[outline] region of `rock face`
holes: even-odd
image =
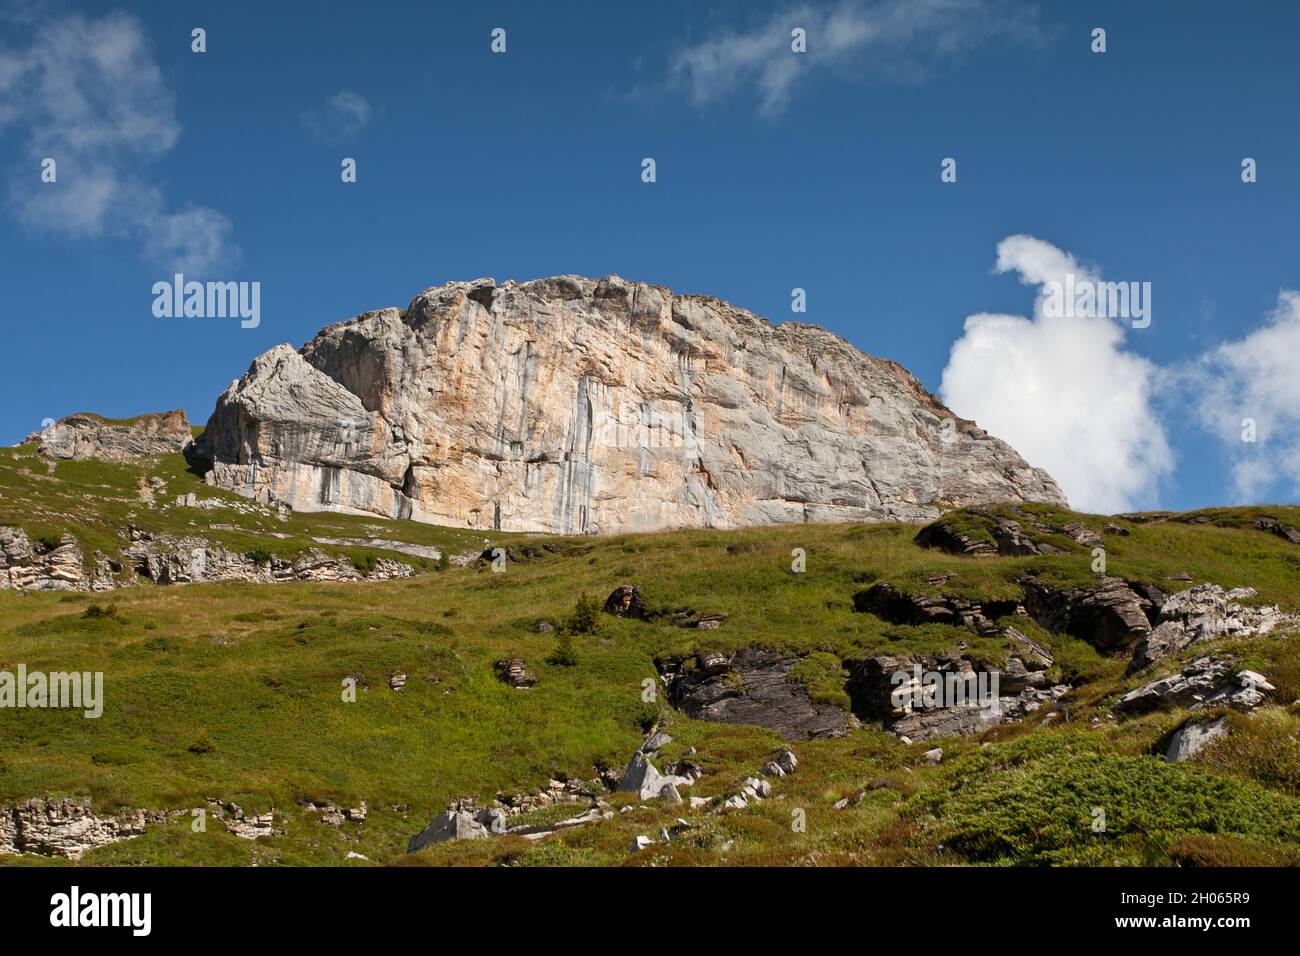
[[[1113,577],[1099,577],[1097,586],[1059,590],[1033,579],[1024,580],[1026,610],[1046,629],[1070,634],[1088,641],[1101,650],[1128,649],[1145,639],[1151,632],[1150,619],[1162,598],[1141,594],[1127,582]]]
[[[1004,633],[1015,652],[1000,670],[957,654],[930,657],[878,655],[844,661],[850,676],[846,686],[856,712],[864,717],[881,719],[885,731],[915,741],[976,734],[998,724],[1018,721],[1059,700],[1070,688],[1064,684],[1051,685],[1043,671],[1053,663],[1049,652],[1011,627]]]
[[[262,355],[219,399],[202,441],[212,484],[299,510],[334,510],[479,528],[550,533],[598,533],[815,521],[932,520],[945,508],[998,500],[1065,503],[1059,488],[1047,473],[1026,464],[1009,446],[951,413],[899,365],[864,354],[830,332],[794,322],[777,326],[719,300],[609,277],[597,280],[563,276],[523,283],[455,282],[423,292],[404,311],[388,307],[327,328],[299,351],[283,344]]]
[[[202,537],[190,536],[178,538],[167,534],[151,535],[133,528],[128,530],[132,541],[122,552],[137,573],[157,584],[164,585],[224,581],[244,581],[260,583],[274,583],[286,581],[333,581],[386,580],[411,576],[414,572],[409,564],[387,558],[377,558],[364,575],[346,557],[328,555],[318,549],[310,548],[292,560],[273,555],[268,558],[233,551]]]
[[[54,799],[46,797],[28,800],[13,806],[0,807],[0,854],[28,854],[65,857],[76,861],[90,849],[138,836],[144,832],[147,823],[165,820],[168,814],[139,810],[128,810],[113,816],[99,816],[93,812],[90,800]]]
[[[1227,637],[1248,637],[1267,634],[1282,625],[1294,625],[1300,621],[1296,615],[1283,613],[1277,606],[1251,606],[1238,603],[1256,596],[1254,588],[1237,588],[1226,591],[1219,585],[1205,583],[1170,596],[1160,607],[1158,621],[1153,631],[1136,646],[1129,669],[1132,673],[1195,644]]]
[[[152,456],[182,452],[192,439],[190,424],[183,409],[168,412],[146,414],[122,423],[112,423],[95,415],[82,413],[65,417],[42,431],[29,436],[25,441],[39,444],[40,453],[52,458],[74,460],[97,459],[114,462],[124,462]]]
[[[90,579],[84,571],[84,557],[74,538],[65,534],[56,542],[33,542],[21,528],[0,526],[0,589],[35,590],[87,590],[90,586]]]
[[[759,648],[743,648],[729,659],[717,654],[701,654],[693,670],[686,670],[677,663],[666,665],[664,673],[672,703],[691,718],[727,723],[759,726],[774,730],[791,740],[844,736],[859,725],[856,718],[841,707],[813,701],[803,684],[788,678],[798,662],[797,658],[781,656]]]

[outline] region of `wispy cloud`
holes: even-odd
[[[995,41],[1022,42],[1039,40],[1041,34],[1033,5],[997,0],[843,0],[835,5],[801,4],[746,30],[731,30],[677,51],[670,58],[667,86],[673,92],[685,91],[700,108],[739,95],[757,93],[759,110],[770,117],[787,109],[798,86],[819,73],[838,72],[897,81],[916,81],[978,46]],[[798,27],[806,32],[807,53],[792,53],[792,31]]]
[[[1125,328],[1112,318],[1054,316],[1045,307],[1043,286],[1072,275],[1076,281],[1099,282],[1101,274],[1050,243],[1023,234],[1006,238],[998,244],[996,272],[1016,271],[1024,284],[1039,287],[1031,317],[982,313],[967,318],[964,335],[954,344],[942,377],[941,396],[954,412],[975,421],[1013,446],[1032,464],[1044,468],[1059,481],[1073,508],[1110,514],[1156,503],[1159,484],[1173,469],[1173,456],[1154,405],[1161,370],[1125,347]]]
[[[304,128],[317,139],[329,143],[344,142],[353,138],[368,124],[372,110],[370,104],[358,94],[348,91],[341,91],[333,96],[325,106],[308,110],[301,114],[300,120]]]
[[[231,222],[218,211],[201,207],[173,209],[143,170],[173,148],[180,134],[174,98],[150,52],[139,20],[116,12],[96,19],[71,14],[31,24],[26,43],[0,47],[0,132],[23,139],[27,161],[8,169],[8,196],[14,215],[26,226],[40,233],[81,239],[122,238],[138,242],[143,256],[153,266],[199,274],[235,262],[239,253],[230,240]],[[39,162],[47,156],[57,161],[57,183],[42,183]]]
[[[1265,324],[1239,340],[1223,343],[1176,373],[1184,395],[1191,396],[1201,424],[1220,439],[1232,462],[1234,491],[1240,501],[1255,501],[1274,493],[1300,496],[1300,376],[1296,369],[1296,359],[1300,354],[1300,292],[1284,290]]]

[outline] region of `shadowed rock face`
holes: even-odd
[[[783,522],[933,519],[943,508],[1003,499],[1065,504],[1060,490],[1047,473],[1030,467],[1009,446],[955,416],[899,365],[867,355],[821,328],[791,322],[777,326],[721,301],[609,277],[596,280],[565,276],[524,283],[456,282],[421,293],[404,312],[388,307],[327,328],[298,352],[283,344],[264,354],[220,397],[204,437],[211,483],[266,501],[283,501],[298,510],[337,510],[463,526],[550,533],[605,533],[688,527],[732,527]]]

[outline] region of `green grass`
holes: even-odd
[[[1147,678],[1124,678],[1125,661],[1019,618],[1006,619],[1056,654],[1052,676],[1079,682],[1055,724],[1034,717],[987,732],[982,740],[948,740],[940,767],[918,762],[928,744],[907,745],[869,723],[847,738],[798,743],[799,771],[775,783],[782,798],[718,816],[651,805],[536,843],[512,837],[439,846],[406,859],[405,842],[455,799],[538,789],[555,775],[590,780],[601,767],[622,767],[655,721],[674,734],[665,761],[694,745],[705,774],[690,795],[724,796],[786,745],[771,731],[691,721],[642,692],[659,659],[754,645],[803,657],[791,674],[819,702],[846,704],[842,662],[867,653],[966,653],[1004,661],[1005,641],[946,626],[902,627],[854,610],[853,595],[877,580],[918,592],[1004,599],[1018,597],[1026,573],[1065,583],[1092,580],[1088,548],[1048,557],[963,559],[915,545],[916,526],[855,524],[562,539],[486,534],[536,555],[495,574],[483,564],[428,566],[413,579],[326,584],[138,586],[101,594],[0,592],[0,670],[103,670],[107,703],[98,721],[68,711],[0,710],[0,804],[44,794],[91,796],[96,807],[192,808],[212,798],[274,809],[285,834],[253,843],[232,837],[212,816],[201,834],[184,817],[84,857],[90,864],[341,864],[350,849],[381,863],[518,865],[1052,863],[1156,864],[1284,859],[1300,841],[1295,699],[1300,698],[1300,643],[1285,633],[1244,644],[1238,652],[1278,686],[1277,706],[1252,717],[1232,716],[1232,731],[1197,767],[1166,766],[1154,755],[1186,713],[1158,713],[1127,721],[1106,720],[1113,696]],[[154,476],[168,484],[162,503],[189,492],[247,503],[204,485],[179,457],[134,466],[68,462],[50,465],[25,448],[0,451],[0,521],[39,535],[74,534],[86,552],[118,553],[127,522],[155,533],[200,534],[240,552],[288,556],[308,547],[348,554],[359,564],[396,552],[316,545],[315,537],[386,538],[459,552],[484,548],[484,532],[332,514],[273,515],[147,507],[138,490]],[[1259,589],[1259,599],[1300,610],[1299,548],[1244,521],[1183,522],[1176,516],[1105,536],[1109,573],[1178,589],[1170,574]],[[727,614],[717,631],[685,630],[664,614],[646,622],[615,619],[592,608],[624,581],[640,584],[651,609]],[[307,799],[354,806],[366,800],[367,822],[330,828],[300,806]],[[629,840],[671,824],[680,815],[697,825],[687,840],[628,856]],[[530,691],[513,690],[496,678],[494,662],[522,657],[540,679]],[[1102,520],[1043,507],[1034,512],[1048,523]],[[1092,806],[1108,807],[1106,835],[1088,829]],[[1300,509],[1273,508],[1268,515],[1300,526]],[[343,702],[341,681],[358,678],[356,703]],[[807,551],[806,573],[790,571],[795,547]],[[795,808],[807,814],[806,830],[790,827]],[[408,676],[400,694],[387,685],[397,672]]]

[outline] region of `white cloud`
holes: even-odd
[[[1300,494],[1300,376],[1295,365],[1300,352],[1300,292],[1284,290],[1267,323],[1242,339],[1212,348],[1180,376],[1189,394],[1196,396],[1196,407],[1201,423],[1221,439],[1233,462],[1233,481],[1240,501],[1255,500],[1281,489],[1292,495]],[[1243,420],[1249,418],[1255,422],[1256,442],[1243,442]]]
[[[698,107],[708,105],[742,90],[757,89],[762,113],[776,116],[788,106],[796,86],[817,70],[841,70],[901,80],[920,79],[940,60],[951,60],[979,44],[998,38],[1034,41],[1039,35],[1034,7],[997,0],[843,0],[833,7],[804,4],[778,14],[748,31],[730,31],[678,51],[670,58],[669,87],[687,91]],[[791,52],[791,31],[797,27],[806,31],[807,53],[797,54]]]
[[[979,313],[966,319],[964,335],[954,344],[942,377],[941,396],[953,410],[1010,443],[1027,461],[1052,473],[1075,508],[1090,512],[1113,513],[1154,504],[1160,482],[1174,465],[1164,429],[1151,408],[1157,369],[1150,361],[1125,349],[1125,329],[1114,320],[1100,317],[1054,317],[1044,314],[1042,286],[1073,273],[1075,280],[1099,281],[1101,275],[1051,244],[1027,235],[1006,237],[998,246],[996,272],[1017,271],[1023,284],[1039,287],[1032,317]]]
[[[80,239],[125,238],[138,242],[146,260],[156,267],[204,272],[235,261],[239,251],[229,242],[230,220],[215,210],[199,208],[172,211],[141,169],[172,150],[180,134],[175,101],[150,53],[139,20],[117,12],[94,20],[77,14],[50,19],[34,27],[26,45],[0,48],[0,132],[24,134],[27,160],[10,171],[9,200],[17,219],[36,232]],[[47,156],[57,161],[57,183],[41,183],[39,162]]]
[[[301,116],[302,126],[314,136],[325,142],[340,142],[349,140],[358,134],[369,122],[372,107],[364,98],[350,91],[341,91],[330,99],[326,106],[304,112]]]

